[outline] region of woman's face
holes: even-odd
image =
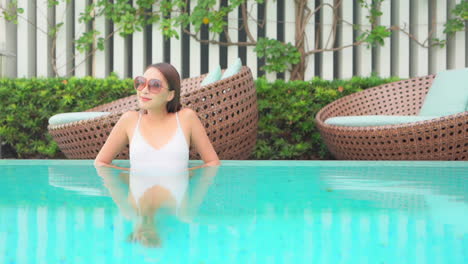
[[[139,105],[140,108],[145,110],[152,109],[156,109],[162,107],[165,109],[167,103],[173,99],[175,91],[169,91],[169,86],[167,81],[162,73],[157,69],[153,67],[149,67],[145,72],[143,76],[147,81],[146,84],[142,90],[137,90],[137,93]],[[161,87],[157,93],[151,92],[148,86],[152,83],[159,83]],[[151,80],[157,80],[155,81],[149,81]]]

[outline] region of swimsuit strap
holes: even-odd
[[[176,112],[176,117],[178,128],[178,129],[182,129],[181,128],[180,122],[178,116],[178,112]]]
[[[134,134],[133,138],[137,132],[138,134],[139,132],[139,126],[142,115],[140,111],[139,114],[139,115],[137,123],[134,130]]]

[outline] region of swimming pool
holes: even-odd
[[[161,248],[147,248],[135,243],[128,243],[126,239],[132,228],[132,222],[125,217],[125,209],[115,203],[115,194],[97,173],[91,161],[55,160],[0,160],[0,263],[242,263],[468,263],[468,162],[358,162],[336,161],[224,161],[214,177],[206,175],[206,171],[198,170],[190,181],[187,192],[192,217],[184,222],[167,209],[157,213],[157,227],[162,243]],[[122,166],[128,165],[128,161],[118,161]]]

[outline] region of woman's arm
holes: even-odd
[[[199,118],[196,112],[190,109],[186,108],[184,111],[188,121],[190,125],[190,141],[200,155],[202,160],[204,161],[204,164],[202,165],[190,168],[188,169],[191,170],[211,166],[216,166],[220,165],[219,159],[208,137],[204,127]]]
[[[137,112],[131,111],[123,114],[119,120],[115,125],[105,143],[101,149],[94,162],[94,166],[103,166],[110,167],[123,170],[128,170],[128,168],[119,167],[111,164],[116,155],[120,153],[125,146],[129,143],[127,129],[131,123],[132,120]]]

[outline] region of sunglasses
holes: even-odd
[[[152,79],[148,80],[144,77],[143,76],[139,76],[134,79],[134,88],[139,91],[142,91],[147,85],[148,87],[148,91],[151,93],[156,94],[160,92],[161,92],[163,85],[161,80],[156,79]]]

